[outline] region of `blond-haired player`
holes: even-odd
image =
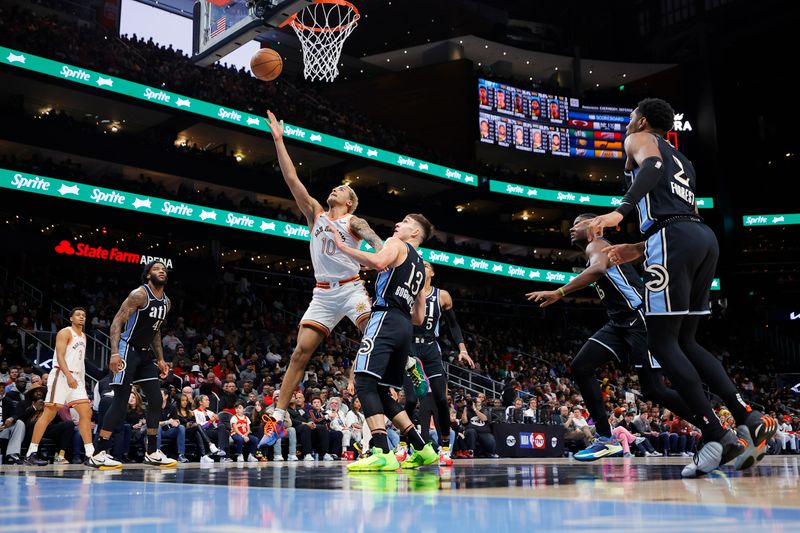
[[[84,443],[86,456],[90,457],[94,452],[91,430],[92,410],[85,386],[85,364],[86,338],[83,330],[86,319],[86,312],[81,306],[71,310],[70,317],[71,325],[60,330],[57,335],[53,370],[49,373],[44,410],[34,427],[31,441],[24,464],[31,466],[43,466],[49,463],[38,455],[38,448],[47,428],[63,405],[75,408],[79,416],[79,431]],[[54,462],[65,463],[65,459],[59,453]]]
[[[265,427],[265,435],[262,444],[271,445],[285,435],[283,421],[289,401],[301,380],[310,357],[335,326],[346,316],[363,332],[370,314],[371,302],[359,275],[361,267],[358,261],[339,251],[333,236],[334,231],[350,247],[358,249],[364,239],[377,253],[382,247],[383,243],[366,221],[353,215],[358,203],[357,195],[349,185],[334,186],[327,199],[327,209],[310,196],[306,188],[300,180],[283,140],[284,125],[268,110],[269,125],[275,144],[282,174],[300,210],[307,220],[311,241],[310,246],[311,258],[317,283],[309,307],[301,319],[297,342],[284,377],[273,416],[276,422]]]

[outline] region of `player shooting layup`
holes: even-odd
[[[346,316],[363,332],[370,314],[371,302],[359,275],[361,267],[358,261],[339,251],[333,236],[334,231],[350,247],[358,249],[363,239],[370,244],[376,252],[382,250],[382,241],[364,220],[353,215],[359,201],[354,191],[347,185],[334,187],[327,199],[328,210],[324,209],[318,201],[311,197],[299,178],[283,141],[284,121],[279,122],[272,112],[268,111],[269,124],[275,144],[282,173],[299,208],[307,220],[311,235],[311,257],[317,283],[308,309],[301,319],[297,342],[281,386],[281,390],[273,416],[276,422],[266,424],[264,442],[269,446],[286,434],[283,422],[289,402],[302,377],[309,359],[332,329]]]

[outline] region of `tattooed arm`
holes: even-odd
[[[383,242],[365,220],[361,218],[353,216],[350,220],[350,228],[353,234],[359,238],[365,240],[373,249],[375,253],[379,252],[383,246]]]
[[[109,363],[109,367],[113,373],[120,372],[122,364],[119,352],[119,343],[122,332],[128,319],[139,309],[144,307],[147,303],[147,296],[143,288],[139,287],[131,292],[121,306],[114,318],[110,327],[111,349],[111,358]]]

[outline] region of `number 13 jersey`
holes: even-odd
[[[375,298],[373,309],[390,308],[401,310],[410,317],[411,309],[417,296],[425,282],[425,273],[423,261],[415,248],[408,243],[404,243],[407,248],[407,256],[403,262],[396,267],[388,268],[380,272],[376,281]]]
[[[338,250],[331,232],[338,231],[342,239],[348,246],[356,249],[360,248],[361,242],[350,230],[350,221],[353,215],[348,214],[338,218],[331,218],[324,212],[317,215],[311,233],[310,252],[316,280],[322,282],[336,282],[359,276],[360,266],[359,262]]]

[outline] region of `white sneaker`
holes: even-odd
[[[647,451],[646,450],[644,454],[646,458],[647,457],[651,457],[655,454]]]
[[[160,450],[156,450],[153,454],[145,453],[144,459],[144,463],[149,465],[163,467],[173,467],[177,465],[177,461],[168,457]]]
[[[652,452],[651,456],[656,457],[661,457],[664,455],[661,452],[655,451],[653,452]]]
[[[255,457],[255,455],[254,454],[250,454],[247,460],[248,463],[256,463],[260,461]]]
[[[233,461],[234,460],[228,457],[222,457],[219,462],[222,463],[232,463]]]
[[[685,457],[693,457],[693,453],[689,452],[683,452],[682,456]]]
[[[104,451],[102,451],[87,459],[86,464],[89,466],[103,470],[122,469],[122,463],[113,459],[113,457]]]
[[[200,463],[203,464],[212,464],[215,462],[214,461],[209,455],[205,455],[200,458]]]
[[[240,463],[244,462],[244,458],[243,454],[239,454],[236,459],[236,462]]]
[[[209,448],[212,455],[217,454],[219,450],[216,445],[210,443]]]
[[[645,441],[643,440],[646,440],[645,437],[641,437],[641,436],[635,438],[635,444],[637,445]]]
[[[295,462],[299,461],[298,457],[295,455],[291,455],[291,453],[288,457],[288,461],[291,462]]]
[[[284,461],[283,455],[275,453],[274,456],[273,462],[280,462]],[[295,461],[297,460],[296,455],[294,459]],[[291,462],[291,455],[289,459]]]
[[[334,457],[327,453],[323,456],[323,461],[334,461]]]
[[[312,454],[306,454],[304,457],[304,462],[308,462],[312,463],[314,462],[314,458]]]

